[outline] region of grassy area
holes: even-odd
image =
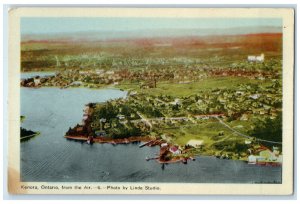
[[[202,121],[196,124],[183,126],[176,126],[176,128],[163,130],[166,135],[173,135],[171,138],[171,142],[178,145],[183,146],[187,144],[191,140],[203,140],[203,148],[197,148],[192,150],[193,154],[198,155],[230,155],[232,159],[246,159],[245,155],[245,151],[250,147],[244,143],[246,139],[233,133],[231,130],[229,130],[217,121],[213,120],[208,120]]]
[[[203,91],[211,90],[216,88],[223,89],[230,89],[235,87],[240,84],[247,84],[249,83],[254,84],[258,84],[262,85],[261,81],[242,77],[212,77],[204,79],[201,81],[185,84],[162,82],[157,83],[157,88],[144,89],[140,89],[139,84],[137,83],[126,83],[118,85],[115,87],[126,90],[131,90],[150,95],[156,95],[154,96],[163,95],[168,95],[176,97],[182,97],[189,96],[193,94],[197,94],[198,92]],[[262,86],[268,86],[271,82],[264,82]]]
[[[168,135],[174,135],[174,137],[172,137],[173,142],[179,145],[186,145],[189,140],[194,139],[203,140],[206,146],[212,146],[215,142],[219,142],[230,138],[236,142],[242,142],[246,139],[231,133],[233,132],[229,130],[217,121],[213,120],[209,120],[207,121],[203,121],[197,124],[179,126],[175,127],[177,128],[164,130],[164,132]]]

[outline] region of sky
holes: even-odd
[[[73,18],[62,17],[64,18],[51,17],[44,18],[38,17],[23,17],[21,20],[21,35],[40,34],[52,34],[71,33],[91,31],[97,32],[104,31],[111,31],[113,32],[120,31],[124,32],[129,31],[149,30],[172,29],[221,29],[243,27],[249,27],[268,26],[281,27],[282,23],[281,19],[266,19],[244,18],[205,18],[151,18],[90,18]]]

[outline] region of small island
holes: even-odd
[[[20,138],[21,142],[26,141],[40,134],[39,132],[35,132],[30,130],[28,130],[24,128],[20,127]],[[22,123],[25,119],[25,116],[20,116],[21,121]]]

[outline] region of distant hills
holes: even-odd
[[[99,41],[105,41],[118,40],[122,41],[126,39],[131,40],[137,39],[152,38],[163,38],[163,39],[183,37],[192,37],[219,36],[242,35],[262,33],[282,33],[282,28],[280,27],[266,26],[268,27],[239,27],[223,29],[164,29],[142,30],[120,31],[109,31],[105,30],[100,32],[90,31],[79,32],[73,33],[47,34],[41,34],[21,35],[21,42],[36,41],[45,41],[68,42],[79,42],[86,41],[84,42]]]

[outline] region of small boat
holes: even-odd
[[[92,144],[93,142],[93,137],[89,136],[87,140],[87,144]]]
[[[187,164],[187,159],[183,159],[182,162],[183,164]]]

